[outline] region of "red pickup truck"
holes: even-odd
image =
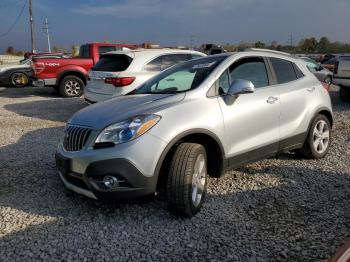
[[[62,96],[69,97],[74,97],[81,96],[86,83],[87,74],[91,67],[97,63],[101,54],[108,52],[121,50],[124,48],[134,49],[138,46],[129,44],[119,44],[97,43],[90,43],[80,46],[79,57],[75,58],[33,58],[33,64],[32,66],[34,70],[33,85],[36,86],[53,86]]]

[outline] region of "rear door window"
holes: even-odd
[[[275,58],[270,58],[273,68],[274,69],[278,84],[281,84],[290,82],[298,79],[294,67],[294,63],[291,62],[283,59]]]
[[[170,55],[166,55],[162,56],[162,61],[161,70],[164,70],[174,65],[182,62],[187,61],[192,59],[192,56],[189,54],[168,54]]]
[[[162,58],[161,56],[157,58],[156,58],[144,66],[144,68],[146,71],[150,71],[154,72],[161,71],[161,66]]]
[[[131,63],[133,59],[130,57],[126,55],[103,55],[98,62],[92,69],[94,71],[118,72],[124,71],[128,68]]]
[[[162,71],[176,64],[187,61],[192,59],[192,55],[190,54],[166,54],[168,55],[163,55],[156,58],[147,64],[144,68],[147,71]]]

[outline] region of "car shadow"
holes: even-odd
[[[0,97],[15,98],[30,97],[35,96],[48,98],[53,97],[51,98],[60,97],[58,93],[52,88],[54,87],[36,87],[28,86],[20,88],[7,86],[4,86],[0,88]]]
[[[281,260],[328,259],[348,236],[350,228],[350,174],[342,172],[330,172],[323,169],[270,164],[268,160],[229,172],[222,179],[209,179],[207,199],[201,212],[191,219],[180,219],[169,213],[165,202],[159,201],[131,204],[108,204],[88,199],[66,190],[57,176],[54,160],[55,148],[62,133],[63,127],[41,129],[26,133],[15,143],[0,148],[1,185],[0,190],[0,208],[8,210],[2,224],[9,228],[19,221],[27,226],[3,233],[0,239],[0,254],[8,260],[17,260],[22,257],[37,260],[54,257],[61,259],[75,258],[83,261],[83,254],[93,259],[103,254],[112,260],[145,258],[159,260],[173,257],[181,260],[210,258],[217,253],[222,254],[224,260],[239,261],[252,259],[261,260]],[[263,175],[269,175],[279,183],[266,185],[262,182],[255,182]],[[314,241],[310,244],[310,233]],[[249,186],[254,183],[260,187]]]

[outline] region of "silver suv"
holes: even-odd
[[[89,197],[102,200],[132,198],[163,192],[172,210],[183,216],[192,216],[200,210],[205,196],[208,177],[221,177],[227,169],[236,168],[247,163],[275,155],[282,151],[297,150],[309,158],[322,158],[327,154],[331,141],[331,130],[333,121],[331,103],[328,92],[308,69],[303,61],[286,54],[262,50],[253,50],[243,52],[222,54],[188,61],[170,68],[149,80],[131,94],[88,107],[75,114],[69,121],[66,127],[64,136],[57,149],[56,160],[60,177],[67,188]]]

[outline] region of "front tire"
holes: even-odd
[[[59,85],[59,92],[61,96],[68,97],[79,97],[83,94],[83,90],[85,86],[85,85],[81,78],[80,78],[76,76],[70,75],[65,77],[61,80],[61,81]]]
[[[347,87],[347,88],[343,86],[340,86],[339,95],[342,101],[346,102],[350,102],[350,87]]]
[[[332,83],[332,77],[330,76],[326,76],[324,80],[325,83],[329,85],[333,84]]]
[[[27,75],[23,73],[19,72],[14,72],[10,77],[10,85],[16,87],[21,88],[27,86],[29,82],[29,79]]]
[[[186,217],[192,217],[201,209],[206,192],[207,180],[207,158],[205,149],[201,144],[187,143],[182,143],[177,148],[171,161],[167,181],[166,190],[167,200],[169,204],[170,210],[178,215]]]
[[[303,147],[300,152],[307,158],[312,159],[319,159],[324,157],[328,152],[331,142],[331,126],[328,118],[323,115],[317,115],[313,120],[306,140]]]

